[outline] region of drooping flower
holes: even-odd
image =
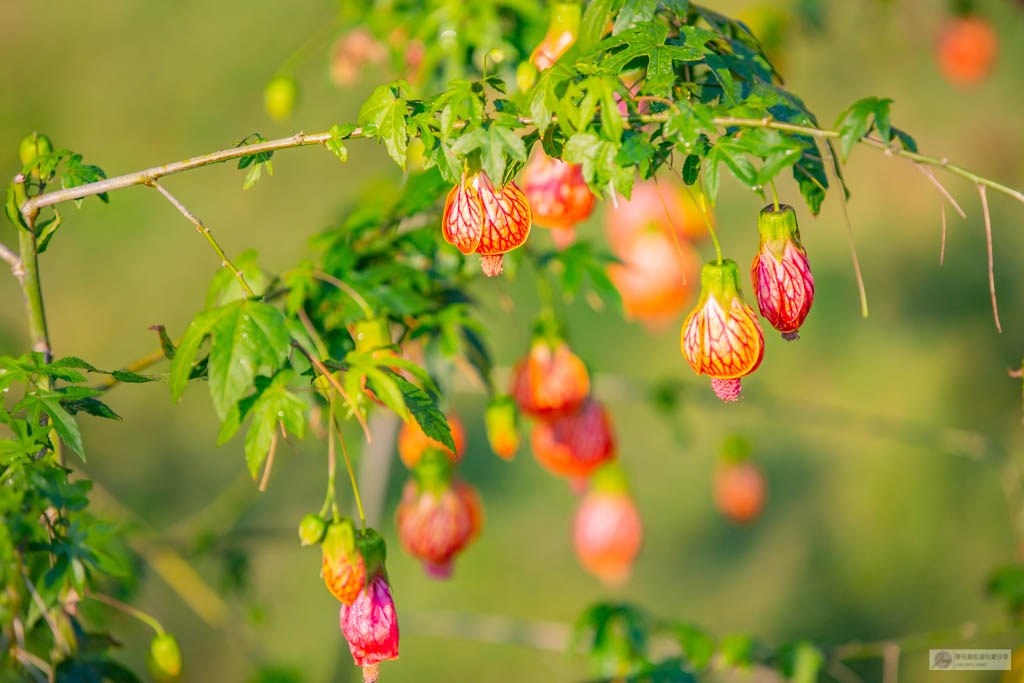
[[[666,232],[656,228],[649,228],[633,236],[628,244],[622,246],[616,253],[621,262],[607,265],[607,273],[621,296],[625,313],[628,318],[642,321],[655,327],[672,319],[681,312],[689,299],[697,277],[697,271],[700,260],[699,254],[688,242],[680,240],[677,246]]]
[[[755,313],[742,298],[739,270],[734,261],[726,259],[720,263],[712,261],[704,265],[701,275],[701,294],[697,305],[687,318],[682,327],[681,344],[683,355],[696,373],[709,375],[714,392],[724,401],[735,401],[741,398],[740,378],[754,371],[761,362],[764,352],[763,332]]]
[[[552,235],[560,249],[567,247],[574,239],[574,226],[588,217],[593,210],[595,198],[584,181],[581,166],[552,158],[541,152],[534,156],[523,172],[523,190],[532,210],[534,221],[539,225],[552,229]]]
[[[612,462],[602,466],[593,476],[590,489],[579,504],[574,523],[574,543],[577,556],[584,569],[610,585],[619,585],[627,580],[631,572],[633,561],[640,548],[642,540],[642,522],[629,491],[625,476],[618,464]]]
[[[384,564],[386,551],[383,540],[372,528],[360,536],[360,551],[366,559],[366,563],[370,570],[365,588],[361,589],[351,605],[342,605],[339,617],[341,629],[349,645],[355,664],[362,667],[364,683],[376,683],[379,676],[379,663],[399,657],[399,631],[395,607]]]
[[[366,569],[364,561],[356,547],[356,534],[351,520],[344,518],[329,525],[321,545],[323,555],[322,566],[322,576],[329,591],[344,604],[351,604],[359,592],[364,588],[366,580]]]
[[[583,361],[572,352],[567,343],[559,339],[536,337],[532,345],[529,354],[519,362],[513,371],[511,393],[516,403],[525,414],[541,418],[553,418],[575,412],[587,397],[590,390],[589,376]]]
[[[506,460],[511,460],[519,448],[520,442],[518,411],[515,401],[510,396],[496,396],[489,404],[485,412],[485,425],[488,439],[492,449],[496,454]]]
[[[452,475],[450,462],[443,452],[432,449],[424,453],[414,472],[414,476],[406,485],[396,512],[396,525],[401,543],[408,553],[421,560],[428,575],[435,578],[448,578],[451,574],[454,557],[465,548],[478,533],[482,524],[482,506],[476,493],[470,486]]]
[[[798,329],[803,323],[812,305],[814,293],[814,282],[806,252],[801,243],[795,213],[791,206],[780,205],[777,211],[773,205],[769,205],[760,212],[758,224],[760,235],[760,244],[751,266],[751,278],[759,310],[772,326],[787,340],[799,339]]]
[[[414,469],[424,451],[433,448],[442,450],[448,454],[453,463],[457,463],[461,460],[465,446],[465,431],[460,419],[455,414],[449,414],[447,418],[451,433],[456,449],[454,453],[442,444],[426,435],[421,427],[414,419],[403,424],[398,436],[398,449],[400,458],[407,468]]]
[[[487,175],[482,172],[474,176],[473,183],[481,202],[483,210],[482,232],[476,252],[481,255],[481,267],[486,276],[495,276],[501,274],[503,267],[503,254],[524,244],[529,234],[532,221],[532,215],[529,203],[517,185],[511,182],[501,187],[495,187]]]
[[[603,463],[614,458],[615,450],[615,440],[610,421],[604,408],[596,399],[588,398],[576,412],[550,420],[537,421],[531,433],[531,444],[535,458],[546,468],[557,475],[580,479],[587,477]]]

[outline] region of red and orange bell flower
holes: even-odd
[[[751,373],[759,366],[764,354],[764,338],[762,329],[754,312],[742,297],[739,269],[734,261],[727,259],[720,262],[714,261],[704,265],[701,274],[701,294],[697,305],[687,318],[682,328],[681,343],[683,355],[697,374],[710,375],[713,391],[724,401],[737,401],[740,397],[740,378]]]
[[[786,340],[799,339],[798,329],[803,323],[813,303],[814,291],[814,281],[805,250],[801,244],[795,213],[791,206],[783,205],[776,206],[769,205],[760,212],[758,224],[760,235],[760,245],[751,267],[751,278],[759,311]]]
[[[596,201],[583,178],[582,166],[551,158],[541,151],[532,159],[523,172],[523,191],[529,202],[535,222],[539,225],[552,229],[552,235],[558,248],[564,248],[573,242],[575,235],[574,226],[589,217]]]
[[[500,274],[503,268],[503,254],[522,245],[528,237],[532,220],[532,213],[526,198],[515,183],[495,187],[485,172],[479,172],[468,178],[464,175],[459,184],[452,189],[447,198],[442,220],[442,233],[446,241],[454,245],[464,254],[477,253],[481,255],[481,265],[485,275],[492,276]]]

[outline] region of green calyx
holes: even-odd
[[[367,351],[392,345],[388,320],[382,317],[356,321],[351,330],[351,335],[354,341],[356,350],[361,351]]]
[[[19,158],[24,167],[28,165],[40,157],[49,155],[53,153],[53,147],[49,138],[45,135],[33,132],[22,140],[19,146]],[[39,178],[39,173],[38,169],[32,169],[32,177]]]
[[[758,227],[762,244],[766,244],[777,259],[781,260],[787,243],[793,242],[800,247],[800,238],[796,214],[792,206],[780,204],[777,210],[772,203],[761,210],[758,219]]]
[[[356,550],[363,559],[365,570],[365,579],[364,590],[377,575],[381,574],[387,579],[385,564],[386,560],[386,544],[382,536],[375,529],[370,528],[363,531],[358,532],[355,538]]]
[[[745,436],[737,434],[727,436],[722,445],[720,455],[720,459],[724,462],[732,464],[742,463],[751,457],[753,449],[753,444],[751,440]]]
[[[605,464],[595,471],[591,480],[591,490],[612,494],[629,494],[629,488],[628,478],[618,462],[613,460]]]
[[[302,547],[318,544],[323,540],[327,530],[327,525],[324,519],[318,514],[307,514],[302,519],[299,526],[298,533]]]
[[[356,535],[355,528],[351,520],[346,517],[339,521],[331,523],[327,528],[321,546],[325,557],[332,561],[351,561],[356,548]]]
[[[723,308],[728,308],[730,302],[735,298],[742,297],[740,272],[736,263],[730,259],[725,259],[720,263],[713,261],[709,262],[704,265],[701,272],[701,290],[700,303],[705,302],[708,296],[714,296]]]
[[[564,327],[560,321],[549,311],[545,311],[538,317],[533,326],[533,334],[531,342],[531,347],[540,344],[545,344],[552,349],[556,348],[565,341],[564,336]]]
[[[518,422],[518,410],[515,401],[509,396],[505,395],[501,395],[493,398],[490,402],[485,412],[485,422],[488,432],[507,428],[516,429]]]
[[[420,492],[429,492],[435,494],[440,494],[450,486],[452,477],[453,465],[450,457],[445,451],[431,447],[422,454],[414,469],[413,474]]]

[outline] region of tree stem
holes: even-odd
[[[30,339],[33,351],[43,353],[45,362],[50,363],[52,356],[43,302],[38,268],[37,245],[34,224],[38,211],[32,209],[26,210],[22,209],[22,218],[26,225],[18,227],[20,268],[16,272],[23,291]],[[15,195],[18,200],[26,197],[24,174],[19,174],[15,178]]]

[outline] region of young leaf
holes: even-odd
[[[307,406],[305,402],[287,389],[287,385],[294,377],[294,373],[289,369],[285,369],[276,375],[254,401],[247,413],[253,417],[244,443],[246,463],[254,479],[269,451],[273,435],[279,423],[283,424],[287,432],[303,438],[305,423],[304,412]]]
[[[434,397],[430,395],[395,372],[391,376],[401,391],[407,408],[427,436],[441,443],[454,452],[455,446],[447,420]]]

